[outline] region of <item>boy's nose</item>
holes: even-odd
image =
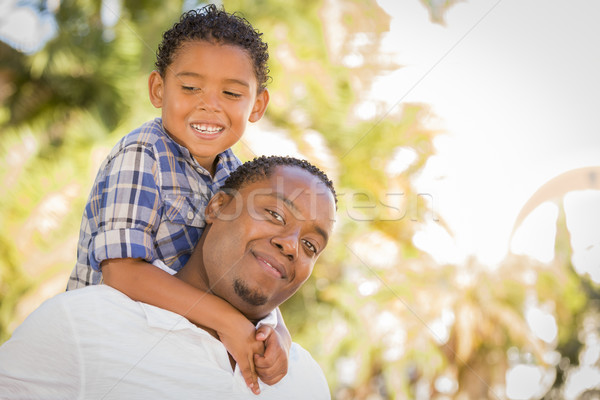
[[[213,91],[204,90],[201,94],[198,95],[198,100],[196,108],[201,109],[212,112],[220,110],[220,104],[218,94]]]

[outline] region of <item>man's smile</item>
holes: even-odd
[[[274,259],[266,255],[262,254],[257,254],[253,252],[252,253],[259,263],[265,270],[268,273],[279,279],[287,279],[287,274],[285,268],[281,263],[279,263]]]

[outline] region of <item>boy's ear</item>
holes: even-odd
[[[218,191],[210,200],[208,204],[205,209],[205,220],[207,224],[211,224],[218,218],[220,214],[222,209],[231,201],[232,197],[222,191]]]
[[[151,102],[154,107],[158,108],[162,108],[162,100],[164,88],[164,83],[163,79],[155,69],[150,75],[148,81],[149,93],[149,97]]]
[[[249,117],[248,121],[252,122],[256,122],[261,119],[265,112],[269,101],[269,93],[266,88],[257,95],[253,108]]]

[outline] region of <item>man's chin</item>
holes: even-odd
[[[234,290],[238,297],[243,301],[251,306],[256,307],[260,307],[265,305],[269,298],[257,289],[250,289],[248,285],[243,281],[237,278],[234,282]]]

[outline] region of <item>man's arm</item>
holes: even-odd
[[[134,300],[153,305],[181,315],[196,324],[216,331],[221,341],[238,364],[246,383],[254,393],[259,393],[258,381],[253,358],[254,353],[263,354],[265,349],[263,343],[255,339],[255,327],[245,316],[223,299],[198,289],[193,286],[142,260],[136,259],[109,259],[102,262],[102,271],[105,283],[127,295]]]
[[[60,296],[47,301],[30,315],[15,331],[10,339],[0,347],[0,398],[8,400],[34,399],[45,400],[75,399],[80,397],[81,368],[82,368],[78,345],[68,313],[65,309]]]

